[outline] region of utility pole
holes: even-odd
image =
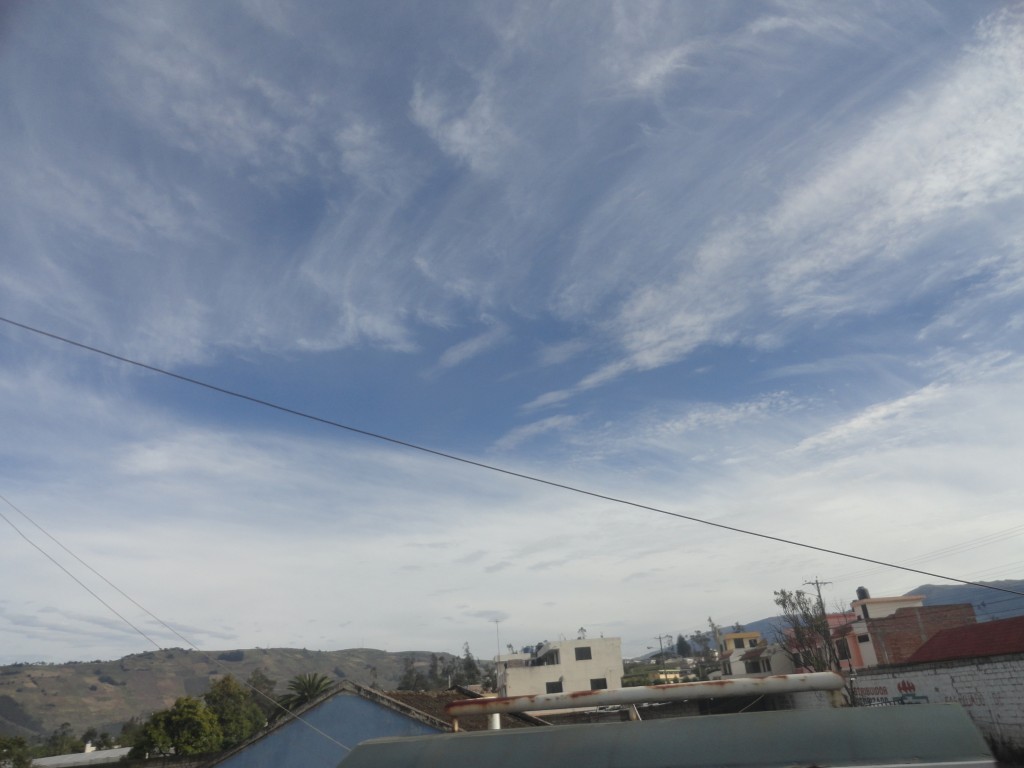
[[[803,586],[815,586],[818,599],[819,606],[822,616],[826,616],[826,613],[821,591],[821,587],[824,585],[832,585],[832,582],[826,581],[820,581],[816,576],[814,581],[807,581],[803,582]]]
[[[834,671],[842,675],[842,669],[839,657],[838,650],[832,640],[832,634],[822,596],[821,589],[822,585],[831,585],[832,582],[820,581],[816,576],[813,581],[805,581],[804,586],[815,586],[822,623],[821,633],[829,660],[830,665]],[[856,706],[856,701],[854,689],[854,675],[852,661],[847,651],[847,658],[850,670],[846,686],[851,705]]]
[[[821,590],[822,585],[831,585],[833,582],[820,581],[817,577],[812,581],[807,581],[803,582],[803,586],[814,586],[817,594],[821,625],[815,629],[823,641],[830,666],[836,671],[840,670],[838,655],[832,642],[831,633],[831,629],[829,625]]]
[[[659,643],[659,656],[661,671],[661,681],[662,683],[666,682],[667,674],[665,664],[663,639],[667,637],[671,639],[671,635],[660,635],[656,638]]]
[[[707,620],[711,630],[712,639],[714,646],[715,653],[720,653],[722,650],[720,646],[721,642],[720,635],[720,627],[715,623],[711,617]]]
[[[501,647],[499,626],[502,620],[500,619],[493,619],[496,629],[496,648],[497,652],[494,669],[494,687],[496,690],[500,690],[501,686],[498,679],[500,664]]]

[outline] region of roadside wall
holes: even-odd
[[[928,703],[960,703],[999,756],[1019,762],[1024,761],[1024,653],[935,663],[891,666],[858,671],[855,686],[858,706],[883,706]],[[808,709],[829,706],[828,698],[825,694],[805,693],[790,695],[790,702],[795,709]]]
[[[992,745],[1002,745],[1024,753],[1024,654],[1009,655],[925,664],[905,665],[860,671],[855,688],[859,704],[874,705],[954,702],[962,705]]]

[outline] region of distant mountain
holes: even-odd
[[[988,582],[978,582],[988,586],[950,585],[937,585],[927,584],[910,591],[907,595],[924,595],[926,605],[944,605],[960,603],[972,603],[979,621],[1009,618],[1024,615],[1024,596],[1011,594],[992,589],[992,587],[1024,593],[1024,580],[1003,580]]]
[[[123,723],[133,717],[147,718],[151,713],[171,706],[177,697],[202,695],[219,675],[230,673],[242,681],[258,668],[277,682],[278,693],[283,693],[288,680],[301,673],[322,673],[335,680],[348,679],[387,690],[395,688],[404,670],[407,656],[425,670],[432,653],[423,651],[393,653],[372,649],[356,649],[323,652],[300,649],[255,649],[202,652],[175,648],[130,655],[116,661],[71,662],[63,664],[20,664],[0,666],[0,735],[47,736],[67,721],[77,735],[91,727],[117,735]],[[437,653],[440,660],[452,658],[451,654]]]
[[[1015,595],[993,589],[992,587],[1024,593],[1024,580],[1002,580],[990,582],[978,582],[988,586],[974,586],[957,584],[949,585],[938,585],[926,584],[907,592],[906,595],[923,595],[925,605],[943,605],[969,603],[973,605],[979,622],[1024,615],[1024,596]],[[774,627],[779,622],[779,617],[769,617],[744,624],[746,631],[757,631],[770,640],[774,639]]]

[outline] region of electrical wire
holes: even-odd
[[[209,662],[227,674],[231,674],[230,670],[217,659],[204,651],[191,641],[150,611],[87,563],[3,495],[0,493],[0,500],[13,509],[64,551],[119,594],[184,643],[199,653]],[[163,648],[157,641],[129,620],[31,539],[12,522],[1,510],[0,517],[26,541],[53,563],[117,617],[159,650]],[[257,695],[268,701],[284,713],[303,724],[348,752],[351,748],[331,736],[297,714],[293,713],[273,698],[246,681],[238,681],[244,686]]]
[[[1023,592],[944,575],[867,557],[725,524],[588,490],[560,482],[486,463],[353,426],[292,408],[180,374],[132,359],[0,316],[0,321],[17,328],[127,364],[225,395],[297,417],[359,435],[507,476],[613,503],[752,537],[889,568],[977,587],[1024,596]]]
[[[904,560],[904,564],[917,564],[945,557],[952,554],[957,554],[980,547],[1005,542],[1007,538],[1017,537],[1024,529],[1024,523],[1013,527],[997,531],[972,539],[962,541],[957,544],[925,552]],[[873,568],[845,573],[833,577],[837,579],[853,579],[873,575],[883,571],[883,568]]]

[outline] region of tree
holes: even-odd
[[[205,704],[216,717],[222,732],[223,747],[232,747],[247,739],[263,726],[266,719],[262,711],[248,690],[230,674],[212,684],[211,688],[203,697]]]
[[[690,643],[684,638],[682,634],[678,634],[676,640],[676,652],[679,656],[686,657],[690,657],[693,652]]]
[[[198,755],[217,751],[222,747],[223,735],[216,716],[202,701],[193,697],[180,697],[172,708],[155,713],[144,725],[142,736],[131,751],[130,757],[143,757],[148,754],[169,755]]]
[[[325,675],[318,673],[308,673],[295,676],[287,684],[288,693],[283,696],[278,700],[279,704],[288,710],[293,711],[318,698],[329,690],[332,685],[331,679]]]
[[[32,763],[32,757],[30,749],[26,741],[21,737],[7,736],[0,736],[0,765],[7,766],[11,768],[29,768]]]
[[[475,684],[480,682],[480,669],[470,649],[468,642],[465,642],[463,647],[462,668],[463,676],[464,680],[463,684]]]
[[[121,726],[120,732],[116,742],[125,747],[133,747],[142,740],[145,723],[136,717],[132,717]]]
[[[81,735],[80,740],[85,744],[90,744],[98,750],[111,749],[114,745],[114,741],[108,732],[100,732],[94,727],[90,727]]]
[[[427,675],[429,688],[433,689],[442,687],[442,675],[439,657],[435,654],[431,654],[431,657]]]
[[[59,728],[53,731],[46,741],[44,749],[46,754],[50,756],[84,752],[84,743],[73,734],[70,723],[64,721]]]
[[[774,602],[782,611],[779,624],[776,628],[777,639],[796,668],[809,668],[816,672],[840,670],[839,661],[831,635],[831,631],[824,608],[821,602],[802,590],[790,591],[782,589],[774,592]]]
[[[689,640],[692,647],[698,656],[705,660],[708,660],[712,649],[712,639],[710,633],[706,631],[696,631],[690,635]]]
[[[429,689],[429,681],[423,673],[416,669],[414,659],[411,655],[404,658],[404,670],[397,686],[397,690],[417,691]]]
[[[269,718],[279,709],[274,694],[276,681],[268,677],[262,669],[258,668],[252,672],[246,680],[246,684],[253,700],[263,713],[265,718]]]

